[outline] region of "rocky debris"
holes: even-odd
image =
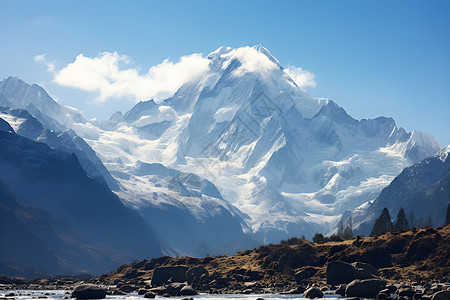
[[[308,298],[312,299],[317,298],[322,298],[324,294],[323,293],[321,290],[315,287],[311,287],[305,291],[303,295],[304,298]]]
[[[345,296],[345,294],[346,286],[344,285],[340,285],[336,290],[334,293],[337,295],[339,295],[343,297]]]
[[[411,287],[407,286],[403,287],[399,287],[397,291],[397,294],[402,297],[406,297],[411,299],[416,293]]]
[[[185,266],[169,266],[167,267],[159,267],[154,270],[153,275],[151,280],[151,284],[155,286],[160,286],[166,283],[170,280],[172,282],[186,282],[187,278],[186,274],[189,269],[189,267]]]
[[[301,284],[303,280],[307,279],[313,276],[317,273],[318,269],[313,267],[311,267],[309,266],[299,271],[294,274],[294,278],[297,283],[297,284]]]
[[[346,284],[356,279],[360,279],[360,280],[373,278],[378,275],[378,271],[372,265],[365,263],[359,262],[355,262],[351,264],[345,262],[339,261],[327,263],[327,269],[326,273],[327,277],[327,284]]]
[[[361,262],[355,262],[351,264],[353,268],[354,276],[355,274],[355,279],[371,279],[377,276],[378,276],[378,270],[370,264]]]
[[[185,286],[180,290],[180,294],[183,296],[188,296],[197,295],[198,293],[190,286]]]
[[[151,292],[148,292],[144,294],[144,298],[154,298],[157,296],[155,294]]]
[[[386,288],[386,282],[378,279],[370,279],[360,280],[356,279],[347,285],[345,293],[346,297],[353,297],[372,298],[376,297],[380,291]]]
[[[83,284],[78,286],[72,291],[72,297],[78,299],[103,299],[105,298],[107,293],[105,289],[95,285],[87,284]]]
[[[208,276],[209,274],[208,270],[205,267],[201,266],[197,266],[192,268],[191,268],[186,272],[186,276],[188,284],[190,284],[194,282],[198,282],[200,280],[201,276]]]
[[[138,291],[138,295],[143,295],[149,292],[149,290],[147,289],[139,289]]]

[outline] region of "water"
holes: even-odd
[[[196,296],[193,296],[194,300],[255,300],[258,298],[262,298],[266,300],[286,300],[293,299],[299,300],[306,299],[300,296],[302,295],[291,295],[269,294],[235,294],[219,295],[201,294]],[[9,290],[5,291],[0,291],[0,299],[11,293],[15,294],[15,299],[39,299],[44,296],[48,299],[61,299],[65,297],[70,297],[70,291],[64,290]],[[143,296],[136,293],[132,293],[124,296],[107,296],[106,299],[129,300],[140,299],[144,299]],[[173,297],[167,298],[159,296],[155,296],[157,300],[180,300],[186,298],[186,296],[180,297]],[[329,295],[325,294],[324,299],[331,300],[341,299],[343,298],[335,295]]]

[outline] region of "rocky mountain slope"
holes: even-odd
[[[125,162],[118,168],[113,170],[115,178],[113,178],[95,152],[86,142],[67,126],[78,128],[88,125],[82,117],[76,119],[68,113],[61,123],[52,117],[62,118],[61,114],[47,115],[48,107],[54,108],[60,106],[57,112],[73,111],[57,103],[40,87],[36,85],[31,86],[16,78],[9,78],[0,83],[0,92],[5,92],[3,104],[8,106],[0,106],[0,117],[8,121],[18,134],[39,142],[45,143],[52,148],[76,155],[82,167],[91,176],[115,191],[128,207],[135,209],[144,217],[148,224],[158,232],[177,254],[206,255],[206,254],[231,253],[257,245],[256,239],[243,232],[248,229],[242,213],[222,197],[220,193],[212,183],[194,174],[171,169],[157,163],[151,164],[138,161],[132,168]],[[40,106],[43,111],[37,110],[28,111],[16,107],[31,107],[27,104]]]
[[[360,215],[357,212],[357,217],[362,219],[360,227],[360,231],[366,234],[370,233],[371,227],[375,219],[380,213],[384,207],[387,207],[391,213],[393,218],[401,208],[404,208],[407,216],[412,216],[408,221],[416,223],[409,226],[420,225],[429,220],[431,221],[433,226],[439,226],[444,224],[445,220],[445,212],[450,202],[450,146],[447,146],[435,155],[429,157],[403,170],[388,186],[383,189],[381,193],[364,214]]]
[[[374,200],[385,186],[406,167],[438,151],[441,147],[432,136],[416,131],[409,133],[397,126],[392,118],[382,117],[371,119],[355,120],[333,101],[311,97],[297,85],[274,57],[262,46],[235,48],[222,47],[208,55],[209,69],[199,77],[185,84],[170,98],[158,103],[152,100],[141,102],[125,114],[115,113],[109,121],[75,124],[73,129],[89,143],[122,186],[121,198],[134,206],[143,195],[143,184],[127,184],[131,171],[139,162],[160,163],[170,168],[199,175],[206,178],[216,186],[223,198],[240,210],[250,232],[262,243],[277,242],[281,239],[303,234],[310,238],[316,231],[329,232],[342,214]],[[133,175],[133,179],[150,186],[155,184],[145,178]],[[147,202],[158,203],[147,196]],[[118,174],[128,174],[121,178]]]
[[[144,220],[135,212],[124,206],[117,196],[104,185],[89,176],[81,166],[76,155],[53,149],[43,143],[36,142],[16,134],[11,126],[4,120],[0,118],[0,188],[1,202],[0,206],[1,222],[0,238],[6,245],[0,249],[0,272],[7,275],[26,276],[33,276],[41,274],[65,274],[85,272],[99,273],[107,271],[124,262],[145,257],[155,257],[171,253],[170,249]]]

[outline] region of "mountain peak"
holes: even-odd
[[[264,47],[260,44],[259,44],[252,47],[254,49],[258,52],[263,54],[267,57],[274,63],[278,66],[281,67],[281,66],[278,60],[273,56],[272,55],[267,48]]]

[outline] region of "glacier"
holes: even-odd
[[[278,61],[266,48],[259,46],[237,48],[221,47],[208,55],[209,70],[183,85],[172,97],[160,102],[152,100],[140,102],[124,115],[116,112],[109,121],[76,123],[71,127],[90,144],[119,183],[120,189],[117,193],[125,201],[138,209],[147,205],[158,206],[161,197],[148,197],[149,193],[158,190],[160,183],[150,180],[147,175],[132,172],[141,163],[158,163],[178,171],[196,174],[213,183],[225,200],[238,209],[239,213],[233,212],[225,202],[220,205],[238,217],[244,231],[253,235],[261,243],[271,243],[296,235],[310,237],[317,231],[329,233],[340,216],[350,210],[361,209],[376,198],[384,187],[406,167],[438,151],[441,147],[432,136],[418,131],[410,133],[397,126],[392,118],[384,117],[356,120],[330,99],[312,97],[292,80]],[[194,215],[199,207],[190,208]]]

